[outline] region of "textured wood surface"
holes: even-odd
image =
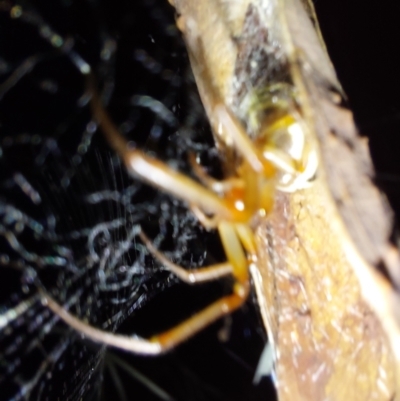
[[[400,266],[398,251],[389,241],[392,228],[392,215],[386,201],[373,184],[374,173],[366,142],[357,135],[350,110],[345,109],[342,91],[321,40],[314,14],[309,2],[294,0],[258,0],[242,2],[240,6],[233,2],[175,0],[173,4],[180,16],[178,22],[187,44],[194,73],[204,105],[212,120],[212,107],[216,100],[223,100],[246,125],[246,112],[240,108],[247,89],[279,81],[279,68],[283,65],[297,91],[302,113],[310,132],[308,139],[318,150],[320,161],[316,179],[310,187],[291,194],[277,193],[273,212],[266,218],[254,222],[254,229],[257,234],[259,263],[253,277],[258,289],[258,299],[266,327],[274,347],[278,395],[280,400],[400,400],[400,375],[399,324],[395,312],[398,297],[390,282],[378,271],[378,267],[395,281]],[[240,65],[255,53],[259,55],[257,70]],[[272,53],[279,64],[275,69],[268,58]],[[266,50],[266,46],[278,42],[276,50]],[[251,25],[246,19],[253,18]]]

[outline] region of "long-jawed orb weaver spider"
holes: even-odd
[[[292,84],[285,82],[274,83],[261,90],[250,90],[246,99],[250,129],[257,134],[249,136],[239,120],[217,93],[204,74],[201,78],[210,95],[203,103],[211,123],[218,147],[233,149],[234,158],[222,162],[226,164],[224,171],[230,172],[225,179],[219,181],[208,175],[192,155],[191,164],[198,181],[192,179],[138,150],[129,146],[128,141],[119,133],[104,108],[93,75],[89,72],[87,80],[87,89],[94,117],[112,149],[117,153],[131,175],[185,202],[206,229],[217,229],[227,258],[227,262],[188,271],[170,261],[155,248],[145,234],[141,232],[141,237],[151,253],[168,269],[182,280],[190,284],[214,280],[231,274],[234,279],[232,294],[218,300],[170,330],[147,339],[110,333],[91,326],[74,316],[59,304],[48,294],[42,290],[43,299],[47,306],[69,325],[91,340],[139,354],[157,354],[167,351],[219,318],[239,308],[246,299],[249,292],[249,265],[257,263],[257,249],[252,227],[254,219],[265,216],[272,210],[275,190],[291,192],[306,187],[314,176],[318,165],[317,153],[307,141],[307,128],[301,115],[301,109],[296,100],[296,91]],[[178,20],[181,29],[184,22]]]

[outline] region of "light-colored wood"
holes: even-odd
[[[249,107],[243,99],[261,83],[265,85],[276,83],[276,78],[267,76],[264,80],[258,76],[263,74],[256,62],[244,72],[239,68],[244,56],[256,51],[270,53],[278,67],[286,68],[292,84],[296,89],[296,98],[307,126],[307,144],[318,152],[317,178],[309,188],[300,189],[288,194],[277,192],[273,212],[253,222],[257,244],[258,264],[251,269],[258,293],[258,300],[265,325],[274,346],[278,396],[280,400],[334,401],[357,400],[400,400],[400,335],[396,307],[398,295],[390,283],[377,269],[378,265],[384,266],[388,272],[397,272],[400,267],[398,251],[389,242],[392,219],[386,200],[372,184],[373,168],[365,141],[358,137],[350,112],[339,106],[342,91],[324,47],[311,3],[299,0],[249,0],[238,6],[236,1],[205,0],[200,2],[185,0],[173,0],[173,4],[180,16],[179,23],[188,48],[192,66],[201,97],[215,132],[218,128],[213,107],[217,100],[224,102],[248,130],[250,136],[256,135],[249,120]],[[280,43],[274,50],[265,50],[274,43]],[[229,156],[230,148],[219,145]],[[246,22],[251,16],[253,24]]]

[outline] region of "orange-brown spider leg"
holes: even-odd
[[[136,149],[130,149],[126,140],[122,136],[109,117],[103,107],[95,89],[91,76],[88,80],[89,91],[92,97],[91,104],[93,113],[110,145],[117,153],[123,161],[129,173],[175,197],[187,202],[190,205],[194,205],[208,214],[217,215],[221,218],[229,221],[246,220],[248,217],[246,213],[236,209],[235,205],[227,200],[220,197],[212,191],[190,178],[182,174],[163,163],[151,157]]]
[[[142,230],[139,235],[146,246],[153,256],[171,272],[183,281],[189,284],[192,284],[215,280],[233,273],[233,268],[231,264],[227,262],[210,266],[195,269],[187,270],[172,262],[159,251],[154,246]]]
[[[244,188],[244,181],[240,178],[232,177],[227,179],[221,180],[217,180],[209,175],[201,165],[197,162],[195,153],[189,153],[189,161],[194,173],[199,180],[207,187],[213,191],[219,194],[223,194],[230,190],[235,188],[242,189]]]
[[[224,138],[228,138],[233,144],[238,153],[240,153],[256,173],[261,174],[269,175],[273,173],[272,166],[267,166],[263,160],[262,156],[253,143],[238,120],[233,115],[225,105],[220,103],[213,108],[213,112],[215,120],[218,121],[218,130],[217,134]]]
[[[176,346],[183,341],[192,336],[218,319],[234,311],[240,307],[246,299],[249,292],[249,283],[246,283],[240,286],[240,293],[235,293],[220,299],[177,326],[159,335],[152,337],[149,341],[159,344],[162,350],[166,351]]]
[[[216,215],[215,215],[211,217],[207,216],[200,208],[195,205],[191,205],[190,208],[192,212],[196,217],[198,219],[202,226],[208,230],[215,229],[217,228],[220,221],[220,218]]]
[[[42,297],[43,303],[70,327],[82,334],[86,338],[104,345],[113,347],[138,354],[147,355],[155,355],[163,353],[173,348],[177,345],[186,340],[221,317],[232,312],[240,307],[247,297],[249,290],[248,282],[240,285],[240,290],[215,302],[185,321],[169,330],[164,332],[149,339],[112,333],[92,326],[88,323],[74,316],[66,309],[52,298],[47,292],[40,290]]]
[[[219,231],[225,251],[230,262],[232,264],[233,274],[237,281],[234,285],[233,294],[222,298],[213,303],[196,314],[178,325],[158,335],[153,336],[149,340],[138,337],[133,337],[111,333],[101,329],[96,328],[74,316],[64,307],[58,303],[43,289],[38,289],[41,293],[44,304],[56,314],[67,324],[74,329],[93,341],[103,344],[139,354],[152,355],[163,353],[169,350],[190,337],[219,318],[230,313],[240,307],[246,299],[249,292],[249,284],[247,262],[244,252],[235,230],[235,225],[230,223],[221,223],[219,227]]]
[[[256,244],[255,240],[254,235],[249,225],[245,224],[236,224],[235,227],[238,237],[239,237],[242,244],[248,254],[252,257],[253,261],[256,261]]]
[[[230,313],[240,307],[246,299],[249,292],[249,282],[248,263],[244,251],[237,234],[235,224],[225,222],[221,222],[218,226],[219,233],[227,258],[233,269],[233,275],[236,280],[234,286],[232,295],[226,296],[215,302],[198,313],[177,326],[159,335],[152,337],[151,340],[160,344],[163,349],[170,349],[182,341],[196,333],[219,318]]]

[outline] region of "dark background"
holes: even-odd
[[[189,169],[185,157],[187,150],[199,149],[206,163],[214,164],[215,152],[208,151],[212,140],[198,101],[188,67],[187,57],[178,33],[173,27],[173,10],[162,0],[68,2],[27,1],[20,4],[43,18],[36,25],[9,18],[6,12],[0,13],[0,82],[29,56],[46,54],[45,59],[39,63],[4,96],[0,104],[1,138],[27,132],[54,139],[60,153],[46,159],[45,168],[38,168],[34,156],[38,148],[18,144],[2,158],[0,168],[0,197],[39,218],[51,214],[58,218],[58,231],[65,233],[96,224],[102,219],[115,218],[128,213],[115,207],[112,201],[95,206],[83,202],[87,194],[106,189],[124,190],[130,181],[111,159],[110,153],[99,135],[95,135],[81,163],[72,162],[90,117],[89,111],[79,101],[84,90],[84,79],[69,57],[54,53],[54,47],[43,39],[43,25],[48,24],[64,38],[74,39],[74,48],[95,70],[100,87],[109,89],[108,109],[113,118],[138,145],[164,159],[172,160],[184,171]],[[250,401],[274,399],[272,387],[267,379],[257,387],[252,385],[252,379],[265,339],[253,295],[244,308],[228,319],[217,323],[166,356],[151,358],[139,357],[102,349],[78,338],[61,325],[56,326],[50,341],[43,333],[41,322],[31,335],[19,334],[44,312],[37,305],[31,315],[25,315],[19,327],[11,327],[15,334],[0,334],[0,350],[21,339],[14,352],[1,360],[0,373],[6,371],[12,357],[22,363],[6,381],[0,381],[0,399],[17,399],[23,383],[31,383],[31,374],[54,346],[66,340],[68,346],[59,360],[48,368],[53,371],[53,377],[39,380],[32,391],[31,399],[79,399],[81,389],[84,399],[117,400],[123,396],[111,372],[116,369],[128,400],[160,400],[143,383],[124,372],[113,359],[116,355],[155,382],[176,400],[225,400]],[[398,151],[400,134],[400,81],[397,62],[400,6],[387,0],[373,6],[363,1],[347,0],[326,0],[315,2],[325,40],[361,133],[369,137],[371,151],[377,171],[377,180],[397,212],[400,204]],[[229,282],[191,288],[156,270],[146,276],[136,299],[124,306],[127,318],[119,331],[146,335],[164,329],[205,305],[229,289]],[[144,225],[153,236],[164,230],[167,239],[176,229],[182,239],[178,244],[168,239],[162,243],[181,263],[211,262],[222,258],[216,237],[206,233],[188,217],[184,207],[152,190],[140,187],[132,217],[133,221]],[[26,278],[18,271],[2,268],[0,272],[0,305],[10,309],[34,289],[23,290]],[[15,171],[21,171],[34,182],[45,200],[41,210],[24,201],[16,190],[7,186]],[[134,95],[148,95],[159,100],[175,111],[176,123],[154,122],[155,113],[131,104]],[[63,294],[61,285],[53,273],[40,271],[40,278],[56,293]],[[110,306],[106,311],[92,310],[94,324],[113,315],[117,308]],[[77,262],[84,257],[85,247],[75,240],[66,244],[72,248]],[[31,344],[35,334],[45,352],[32,354],[24,344]],[[116,51],[108,59],[99,57],[106,41],[115,45]],[[36,246],[46,251],[49,245],[32,237],[25,239],[27,245]],[[217,338],[221,328],[229,331],[228,341],[222,342]],[[71,184],[59,187],[71,171]],[[0,242],[0,253],[9,251],[5,242]],[[176,134],[177,126],[185,126],[185,134]]]
[[[399,170],[400,166],[398,154],[400,142],[399,130],[400,126],[400,102],[399,91],[400,87],[398,52],[398,40],[400,32],[400,27],[397,21],[400,11],[400,5],[393,1],[383,1],[378,4],[373,4],[355,0],[347,1],[320,1],[316,0],[315,5],[328,50],[340,80],[346,92],[358,126],[361,134],[370,138],[370,148],[377,173],[377,181],[380,187],[384,189],[395,210],[399,210],[400,203],[399,180]]]

